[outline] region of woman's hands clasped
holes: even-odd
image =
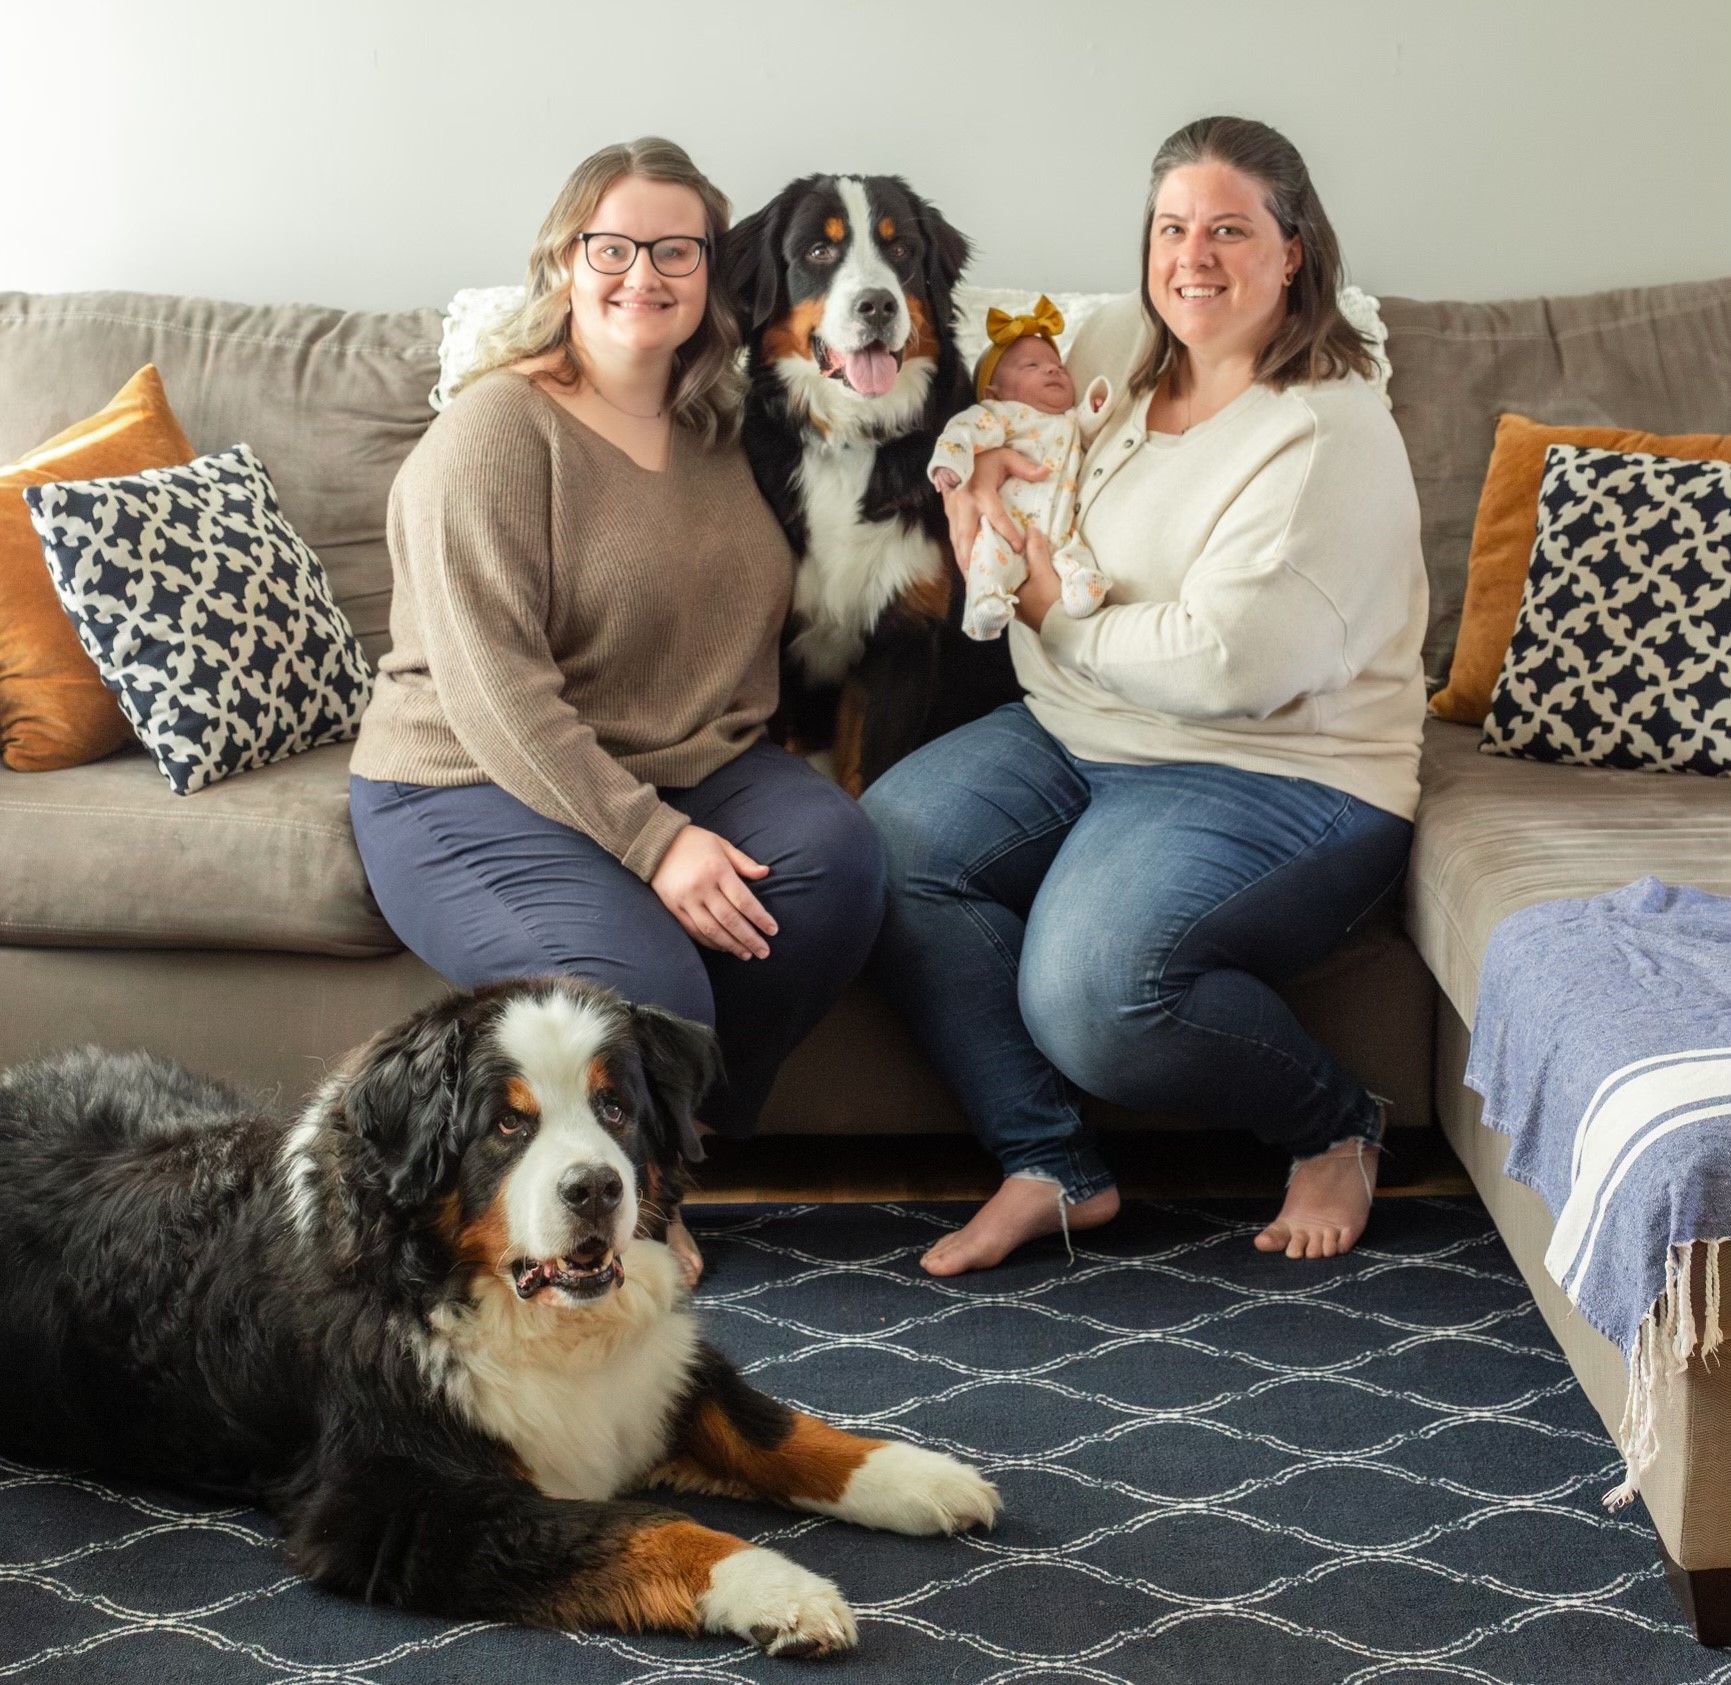
[[[768,957],[766,937],[777,935],[778,926],[744,880],[761,880],[770,870],[717,834],[691,823],[678,833],[649,881],[649,886],[696,943],[743,959]]]

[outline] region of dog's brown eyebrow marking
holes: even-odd
[[[824,233],[829,240],[838,242],[845,238],[847,231],[847,225],[841,217],[833,216],[824,223]]]
[[[886,241],[893,239],[896,233],[896,225],[893,219],[886,216],[880,222],[878,226],[878,234]]]
[[[597,1055],[590,1063],[586,1077],[586,1091],[591,1094],[613,1086],[612,1073],[604,1058]]]
[[[505,1094],[506,1103],[514,1110],[528,1117],[539,1117],[541,1109],[538,1099],[526,1081],[519,1077],[512,1077],[507,1084]]]

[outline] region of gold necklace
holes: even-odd
[[[621,414],[630,418],[639,420],[662,419],[667,413],[665,405],[653,412],[646,414],[627,409],[608,397],[591,376],[588,382],[588,389],[610,408]]]

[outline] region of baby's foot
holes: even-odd
[[[1061,597],[1066,612],[1073,618],[1084,618],[1101,604],[1109,588],[1109,581],[1096,569],[1087,568],[1074,571],[1062,582]]]
[[[978,599],[970,608],[964,622],[964,630],[969,637],[979,641],[987,641],[997,638],[1014,616],[1015,600],[1002,596],[990,596]]]
[[[1015,1249],[1032,1240],[1069,1229],[1090,1229],[1110,1221],[1119,1211],[1120,1198],[1114,1186],[1060,1210],[1060,1188],[1043,1178],[1011,1175],[962,1228],[941,1238],[921,1259],[922,1267],[933,1276],[947,1277],[996,1266]]]
[[[1349,1251],[1362,1235],[1370,1213],[1380,1153],[1376,1144],[1353,1137],[1333,1144],[1325,1153],[1295,1162],[1282,1208],[1276,1218],[1253,1240],[1256,1247],[1266,1252],[1284,1251],[1288,1259],[1333,1257]]]

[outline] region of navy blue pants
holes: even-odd
[[[461,988],[518,975],[560,972],[604,983],[634,1001],[657,1004],[716,1029],[727,1077],[701,1108],[702,1121],[725,1135],[749,1134],[781,1063],[862,967],[881,922],[885,899],[883,854],[876,833],[854,801],[798,758],[762,740],[694,787],[661,789],[662,799],[771,869],[750,887],[780,927],[766,959],[745,961],[696,945],[648,886],[588,836],[540,815],[493,784],[440,788],[351,778],[351,816],[367,877],[386,920],[409,949]]]

